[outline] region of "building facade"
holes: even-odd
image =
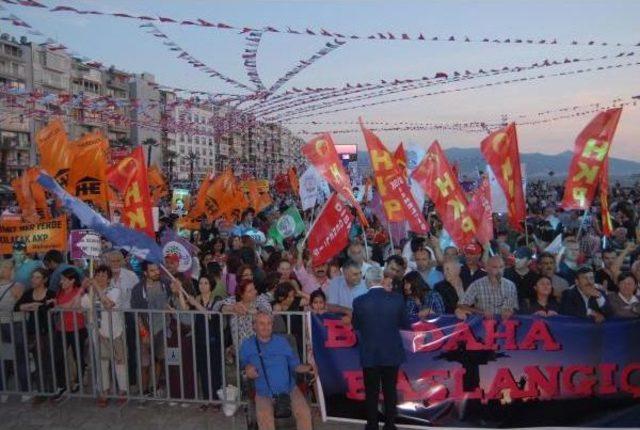
[[[31,166],[38,165],[35,137],[53,115],[63,119],[70,140],[77,139],[87,132],[98,131],[107,136],[111,147],[124,153],[141,144],[151,165],[160,165],[171,180],[197,183],[208,173],[217,174],[229,167],[238,175],[272,179],[289,167],[302,163],[301,147],[304,142],[280,125],[259,122],[227,105],[221,105],[194,97],[185,100],[171,90],[162,90],[151,73],[132,74],[118,69],[72,57],[66,50],[14,38],[3,33],[0,37],[0,90],[4,93],[0,100],[0,185],[5,186]]]
[[[0,183],[9,184],[11,180],[19,176],[30,166],[31,156],[29,121],[22,112],[11,108],[18,107],[20,101],[11,95],[27,90],[29,86],[30,59],[31,51],[25,40],[19,41],[4,33],[0,37],[0,86],[5,94],[0,105]]]

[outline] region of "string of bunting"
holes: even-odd
[[[457,43],[468,43],[524,45],[610,46],[640,46],[640,42],[625,43],[596,40],[581,41],[577,40],[563,42],[561,38],[555,37],[531,37],[527,38],[519,37],[475,37],[455,35],[444,36],[440,35],[426,35],[422,32],[394,31],[384,30],[366,34],[354,32],[341,32],[319,28],[296,29],[291,26],[276,26],[272,25],[264,26],[260,29],[245,25],[232,25],[222,22],[211,22],[202,18],[188,19],[181,19],[176,17],[160,16],[153,14],[135,15],[122,12],[104,12],[95,10],[81,9],[65,5],[50,7],[41,2],[33,0],[1,0],[5,3],[20,6],[47,9],[51,12],[72,13],[83,15],[109,16],[121,19],[145,21],[186,26],[197,26],[204,27],[214,30],[239,31],[240,34],[245,34],[255,31],[262,31],[279,34],[340,39],[379,41],[407,41]]]
[[[432,78],[425,76],[418,78],[383,80],[379,83],[364,83],[348,84],[344,87],[328,92],[320,91],[308,97],[304,94],[294,100],[290,98],[273,103],[266,102],[258,106],[245,110],[260,116],[267,116],[288,109],[294,109],[301,106],[309,107],[309,103],[343,96],[381,90],[380,94],[390,94],[405,91],[409,91],[433,85],[440,85],[483,77],[513,73],[563,65],[588,62],[626,57],[635,55],[634,51],[617,53],[616,55],[604,55],[596,58],[592,57],[586,58],[568,58],[551,60],[547,59],[535,62],[530,65],[510,66],[500,66],[496,68],[480,68],[476,73],[466,69],[464,72],[454,71],[449,73],[441,72],[436,73]]]
[[[284,85],[304,70],[322,58],[347,43],[347,42],[336,39],[332,42],[327,42],[324,47],[317,51],[310,57],[305,60],[300,60],[299,63],[281,77],[269,88],[268,93],[272,94],[276,92]]]
[[[376,98],[387,95],[391,92],[386,92],[343,100],[338,103],[327,103],[317,106],[313,106],[287,114],[278,115],[271,117],[263,117],[267,121],[277,121],[285,123],[289,120],[333,113],[398,102],[417,99],[431,96],[458,92],[462,92],[485,88],[546,79],[555,77],[576,75],[619,68],[630,67],[640,65],[640,62],[628,62],[615,64],[561,72],[556,73],[510,79],[465,87],[446,89],[420,94],[408,95],[380,101],[364,103],[340,108],[336,108],[320,112],[319,111],[341,104],[352,103],[359,100]]]
[[[225,75],[210,67],[196,58],[161,31],[153,24],[149,23],[146,23],[139,26],[141,28],[147,29],[147,33],[159,38],[166,39],[163,43],[170,51],[178,53],[177,58],[187,62],[200,71],[207,74],[210,77],[219,79],[238,88],[253,92],[254,89],[236,80]]]
[[[246,46],[244,52],[242,55],[244,67],[249,80],[256,86],[256,92],[261,93],[266,91],[266,88],[259,76],[257,68],[257,55],[263,32],[261,31],[252,31],[245,36]]]
[[[43,39],[39,45],[52,52],[63,51],[67,53],[75,59],[90,67],[103,70],[107,69],[102,62],[85,56],[70,49],[66,46],[58,41],[46,35],[21,18],[13,14],[6,16],[0,18],[0,20],[8,22],[14,26],[25,30],[25,34]],[[199,90],[194,90],[148,82],[147,84],[153,88],[159,90],[164,90],[179,93],[184,93],[203,97],[207,96],[212,103],[216,97],[233,97],[231,98],[242,97],[238,94],[222,93],[216,93]],[[2,6],[0,6],[0,11],[7,10]],[[216,101],[218,104],[223,102]]]
[[[617,106],[621,103],[631,103],[638,102],[632,97],[617,97],[604,102],[596,102],[592,103],[545,110],[533,113],[517,114],[505,114],[505,116],[519,122],[522,119],[539,117],[557,113],[563,113],[587,109],[596,108],[603,109],[603,106]],[[390,126],[434,126],[443,124],[417,121],[379,121],[367,120],[367,124],[373,125]],[[358,121],[313,121],[286,122],[289,125],[359,125]],[[473,121],[471,122],[461,122],[449,124],[470,127],[479,127],[484,124],[489,126],[500,125],[502,121],[494,123]]]
[[[411,131],[437,130],[442,131],[442,130],[472,133],[486,133],[487,128],[492,129],[505,126],[503,122],[488,122],[474,121],[474,122],[442,124],[430,123],[414,123],[391,125],[392,123],[377,122],[383,125],[382,127],[375,127],[370,129],[382,132]],[[567,119],[579,117],[599,112],[603,110],[615,107],[628,107],[637,106],[637,101],[634,100],[622,101],[618,99],[606,104],[596,103],[579,107],[565,108],[561,110],[552,110],[544,111],[544,113],[552,113],[570,110],[574,110],[573,112],[546,118],[527,121],[518,121],[517,126],[527,126],[545,124]],[[309,130],[303,129],[298,131],[299,134],[306,135],[315,135],[323,133],[342,134],[361,133],[361,128],[351,128],[347,129],[328,129]],[[541,112],[534,114],[524,114],[511,117],[507,117],[509,121],[517,117],[521,118],[544,114]],[[356,122],[349,122],[349,124],[359,124]],[[368,124],[375,124],[376,122],[368,122]]]

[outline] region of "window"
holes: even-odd
[[[7,56],[8,55],[16,57],[20,57],[21,55],[21,50],[18,48],[14,46],[8,45],[4,45],[4,52]]]

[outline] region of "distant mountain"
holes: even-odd
[[[549,176],[549,172],[553,172],[555,177],[562,177],[566,176],[573,154],[570,150],[558,154],[552,155],[537,153],[531,153],[521,154],[521,162],[524,163],[528,178],[540,178]],[[446,155],[450,161],[459,163],[460,171],[464,174],[471,174],[475,173],[477,168],[484,169],[487,164],[480,152],[479,148],[450,148],[445,150]],[[638,162],[615,158],[611,158],[609,167],[610,175],[617,177],[624,177],[634,175],[640,175],[640,162]],[[358,165],[367,167],[369,162],[368,153],[362,151],[358,153]]]

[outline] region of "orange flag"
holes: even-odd
[[[248,194],[251,207],[258,213],[262,211],[272,204],[272,199],[268,192],[260,192],[260,181],[256,180],[249,180],[247,184],[248,190]]]
[[[211,220],[223,217],[228,220],[239,220],[241,212],[249,207],[249,203],[241,189],[237,180],[231,169],[226,169],[223,173],[214,179],[208,187],[205,196],[206,215]]]
[[[158,167],[154,165],[148,169],[148,179],[151,196],[153,204],[156,205],[160,199],[168,195],[168,187],[164,176]]]
[[[115,188],[124,194],[124,204],[122,218],[123,223],[130,228],[142,231],[152,237],[155,237],[153,226],[152,207],[147,177],[147,170],[142,147],[138,146],[130,155],[124,158],[116,165],[111,168],[107,174],[109,183]]]
[[[63,123],[60,119],[54,119],[36,134],[36,142],[40,158],[40,164],[42,168],[55,178],[58,183],[64,188],[71,192],[73,191],[68,188],[68,176],[71,163],[72,155]]]
[[[188,219],[195,219],[199,217],[207,211],[207,192],[213,181],[212,174],[208,173],[203,179],[199,188],[198,193],[188,213]]]
[[[568,172],[562,204],[562,208],[585,210],[589,208],[594,197],[597,185],[602,176],[612,140],[616,130],[622,110],[622,108],[614,108],[597,114],[595,118],[585,127],[575,140],[574,155]]]
[[[404,177],[406,179],[408,178],[407,165],[406,153],[402,141],[394,152],[393,158],[399,171]]]
[[[459,248],[474,241],[476,234],[476,224],[468,209],[468,204],[463,191],[447,159],[438,142],[434,141],[422,161],[412,174],[412,179],[418,182],[432,201],[434,202],[435,208],[446,230]]]
[[[330,134],[324,133],[310,141],[302,147],[302,152],[309,161],[333,188],[339,194],[349,202],[356,210],[363,226],[368,227],[368,223],[359,203],[354,196],[349,177],[345,172],[339,158],[333,141]]]
[[[83,201],[91,204],[96,208],[104,215],[109,214],[108,205],[109,200],[108,191],[108,187],[106,179],[107,161],[109,146],[108,142],[105,136],[100,133],[86,133],[79,139],[70,144],[73,155],[69,171],[68,182],[68,187],[71,193]]]
[[[481,151],[495,175],[504,193],[507,202],[509,223],[516,231],[523,231],[523,223],[526,217],[526,208],[522,182],[522,176],[519,151],[515,123],[511,123],[507,127],[494,132],[485,138],[481,143]]]
[[[37,178],[39,174],[39,168],[33,167],[24,172],[22,176],[13,180],[11,184],[14,189],[16,195],[16,199],[21,210],[23,219],[29,222],[34,223],[42,219],[49,219],[51,216],[47,203],[44,189],[37,183]]]
[[[369,153],[376,186],[382,201],[386,217],[389,222],[395,222],[408,221],[410,230],[420,234],[428,233],[429,227],[422,213],[422,209],[417,204],[404,177],[399,171],[391,154],[376,135],[365,127],[360,118],[361,127]]]
[[[291,167],[288,169],[288,173],[289,181],[291,185],[292,190],[297,196],[299,193],[299,181],[296,168],[295,167]]]

